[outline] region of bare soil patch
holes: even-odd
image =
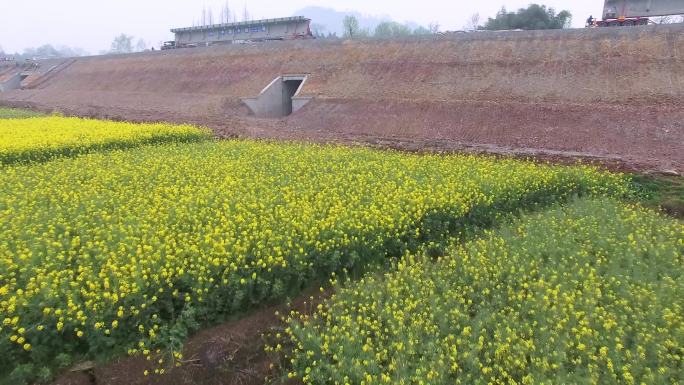
[[[82,371],[66,371],[54,381],[52,385],[242,385],[263,385],[266,379],[280,375],[272,365],[274,357],[264,352],[264,346],[268,334],[282,327],[282,322],[276,312],[282,315],[291,310],[304,311],[313,307],[330,294],[310,291],[288,305],[282,304],[267,306],[239,319],[201,330],[187,341],[183,350],[182,366],[168,369],[164,375],[144,375],[145,370],[153,372],[156,364],[139,356],[121,358],[105,365]]]

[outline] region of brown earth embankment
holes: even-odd
[[[179,50],[121,56],[82,58],[30,89],[0,94],[0,103],[58,110],[72,114],[133,120],[165,120],[200,123],[213,127],[219,135],[238,135],[267,138],[367,143],[410,149],[469,150],[516,154],[580,157],[622,163],[633,168],[684,171],[684,25],[557,31],[481,33],[462,34],[446,38],[429,38],[394,41],[302,41]],[[312,102],[288,118],[277,120],[254,119],[239,98],[255,96],[275,77],[287,73],[310,74],[302,95],[315,97]]]

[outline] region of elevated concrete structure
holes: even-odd
[[[605,0],[603,15],[604,19],[613,19],[623,17],[651,17],[673,15],[684,14],[684,1],[680,0]]]
[[[297,39],[313,38],[310,28],[310,19],[300,16],[292,17],[249,21],[183,28],[176,28],[171,30],[175,35],[176,47],[199,46],[205,46],[215,44],[228,44],[239,41],[297,40]]]

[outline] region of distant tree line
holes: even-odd
[[[56,58],[75,57],[87,55],[88,53],[82,49],[65,46],[54,46],[50,44],[45,44],[41,46],[33,48],[27,48],[21,53],[18,52],[11,55],[15,60],[20,61],[28,59],[47,59]],[[0,57],[9,56],[9,53],[5,53],[0,46]]]
[[[142,38],[138,39],[136,44],[134,46],[133,42],[136,37],[122,33],[115,37],[111,45],[109,52],[104,52],[102,53],[121,54],[137,52],[142,52],[151,49],[151,45]]]
[[[463,28],[467,31],[484,30],[526,30],[559,29],[571,27],[572,15],[568,10],[563,10],[557,13],[555,9],[544,5],[532,4],[525,8],[521,8],[514,12],[507,11],[505,7],[500,10],[496,16],[487,20],[484,25],[480,25],[480,14],[474,14]],[[425,35],[438,33],[439,27],[436,23],[426,27],[420,26],[414,29],[407,25],[391,21],[381,23],[372,31],[360,28],[358,20],[353,16],[346,16],[343,22],[344,38],[394,38],[415,35]],[[323,27],[314,24],[314,33],[318,38],[337,37],[329,34],[326,37]]]
[[[372,30],[361,28],[358,19],[354,16],[346,16],[343,21],[344,38],[354,39],[355,38],[377,38],[381,39],[390,38],[396,38],[421,35],[427,35],[437,33],[439,29],[439,25],[435,23],[430,24],[428,27],[420,26],[413,28],[407,24],[403,24],[392,21],[386,21],[379,24]],[[314,35],[319,38],[337,38],[335,34],[329,34],[326,36],[320,26],[314,24],[313,31]]]
[[[206,26],[215,24],[234,23],[240,21],[249,21],[254,19],[248,10],[246,2],[245,4],[240,19],[237,12],[231,9],[229,1],[226,1],[216,12],[210,7],[203,6],[199,19],[193,19],[192,26]]]
[[[572,20],[572,15],[569,11],[565,10],[556,13],[555,8],[548,8],[544,5],[532,4],[525,8],[521,8],[514,12],[508,12],[504,6],[494,18],[489,18],[483,26],[478,26],[478,29],[485,30],[532,30],[561,29],[570,27]]]

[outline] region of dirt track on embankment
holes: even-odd
[[[398,41],[338,42],[308,41],[179,50],[120,56],[82,58],[47,79],[42,79],[38,87],[0,94],[0,104],[59,110],[67,114],[139,121],[191,122],[211,126],[218,135],[367,144],[411,150],[488,152],[557,159],[584,158],[629,169],[684,172],[684,25],[584,30],[461,34],[447,38],[429,38]],[[282,120],[264,120],[251,117],[239,97],[255,96],[276,76],[289,73],[310,74],[302,93],[315,99],[300,111]]]

